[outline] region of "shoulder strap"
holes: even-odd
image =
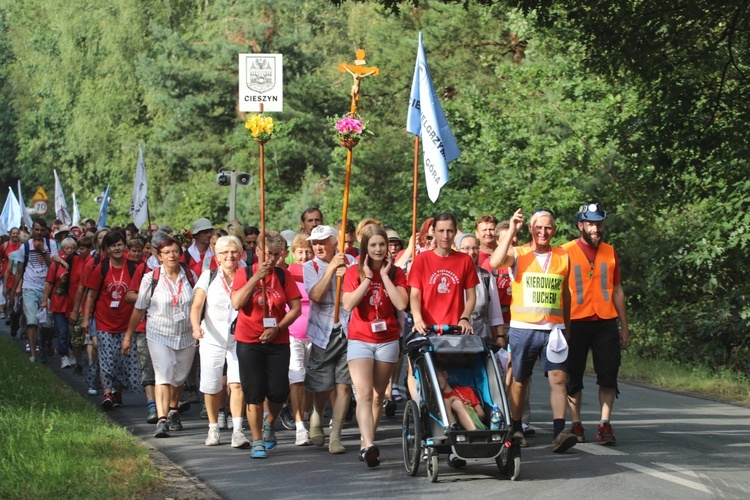
[[[218,268],[210,270],[208,285],[206,287],[206,297],[204,300],[203,306],[201,314],[201,322],[205,318],[205,314],[207,307],[208,293],[208,289],[213,281],[216,277],[218,272]]]
[[[101,281],[99,289],[100,292],[102,288],[103,288],[106,276],[109,270],[110,264],[109,258],[105,258],[100,261]]]
[[[24,260],[23,265],[24,263],[24,269],[26,269],[28,263],[30,250],[30,244],[28,240],[24,243],[25,252],[24,253]]]
[[[286,277],[283,269],[279,267],[275,267],[275,271],[278,279],[281,285],[281,288],[284,289],[285,287],[286,281]]]
[[[210,270],[209,279],[208,283],[207,288],[211,285],[212,281],[216,278],[218,272],[218,268],[216,268]]]
[[[185,273],[189,283],[193,288],[195,285],[195,281],[193,278],[193,274],[189,267],[187,263],[181,263],[181,265]]]
[[[128,259],[126,261],[130,278],[132,278],[136,270],[137,265],[136,262]]]
[[[153,297],[155,289],[156,286],[159,280],[160,274],[161,266],[159,266],[153,270],[152,280],[151,285],[150,296]]]

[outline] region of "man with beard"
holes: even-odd
[[[570,258],[571,266],[571,278],[568,283],[571,297],[571,316],[567,386],[569,407],[572,421],[572,433],[577,436],[579,442],[586,442],[580,415],[583,385],[582,381],[589,349],[592,353],[599,391],[601,418],[596,437],[597,441],[604,445],[616,445],[616,440],[610,424],[611,411],[618,392],[617,378],[621,360],[621,349],[627,348],[629,337],[624,293],[621,285],[618,261],[614,248],[602,240],[606,212],[601,209],[598,203],[580,205],[577,223],[581,237],[563,245]],[[621,330],[616,329],[618,316],[621,324]]]

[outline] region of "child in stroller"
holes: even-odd
[[[445,367],[436,363],[436,372],[440,388],[447,410],[449,423],[453,426],[457,420],[463,430],[485,430],[486,427],[483,422],[485,415],[482,405],[473,389],[469,387],[457,385],[451,386],[448,382],[448,373]]]

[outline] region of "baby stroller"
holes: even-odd
[[[497,347],[474,335],[457,335],[461,327],[445,325],[427,327],[434,333],[424,336],[416,332],[404,337],[405,350],[411,364],[416,383],[416,392],[407,403],[403,416],[402,443],[404,465],[408,474],[415,477],[424,452],[426,459],[427,476],[432,483],[438,480],[439,455],[452,453],[461,459],[494,459],[501,473],[514,481],[520,477],[520,444],[512,439],[509,406],[502,379],[494,355]],[[435,364],[438,360],[449,372],[448,382],[472,388],[485,409],[485,425],[488,430],[465,430],[449,424],[446,407],[439,384]],[[497,405],[502,414],[496,429],[491,429],[490,420],[493,405]]]

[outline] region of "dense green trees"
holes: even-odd
[[[84,217],[97,213],[93,197],[113,182],[112,220],[126,223],[138,144],[143,143],[151,190],[153,219],[185,226],[199,216],[226,219],[228,191],[212,181],[220,167],[257,173],[257,147],[247,143],[242,117],[236,111],[238,52],[283,52],[285,111],[277,115],[280,133],[266,146],[268,227],[296,227],[298,214],[309,205],[320,205],[331,223],[340,214],[345,152],[332,141],[325,118],[348,111],[351,77],[338,71],[338,62],[351,61],[357,48],[366,48],[368,63],[379,66],[382,74],[363,83],[360,111],[377,134],[355,149],[350,218],[377,217],[408,234],[411,205],[412,137],[403,130],[419,30],[423,31],[432,75],[463,155],[450,165],[451,179],[434,206],[420,190],[420,219],[438,210],[454,210],[468,230],[477,216],[489,212],[506,219],[515,208],[551,207],[560,217],[559,242],[575,236],[573,223],[579,203],[600,200],[609,212],[609,238],[618,247],[635,324],[634,345],[644,353],[748,370],[748,240],[750,236],[746,127],[748,120],[748,8],[745,2],[668,0],[655,6],[648,2],[522,0],[398,3],[389,0],[335,4],[324,0],[197,1],[75,0],[62,4],[48,0],[0,1],[0,183],[11,183],[19,176],[29,192],[39,183],[51,189],[52,168],[58,168],[68,193],[76,191]],[[257,184],[238,190],[238,218],[257,223]]]

